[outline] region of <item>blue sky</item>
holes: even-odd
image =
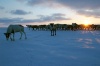
[[[87,23],[94,24],[100,24],[100,3],[99,5],[100,1],[98,0],[0,0],[0,27],[4,26],[8,26],[10,24],[20,24],[24,25],[29,24],[48,24],[52,22],[54,23],[69,24],[73,23],[74,22],[79,24],[83,24],[87,22]]]

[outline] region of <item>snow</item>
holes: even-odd
[[[28,30],[28,28],[25,28],[25,31],[27,35],[27,39],[23,39],[25,38],[23,34],[23,36],[21,40],[19,40],[20,36],[20,33],[16,33],[15,36],[15,41],[11,41],[9,40],[7,41],[3,33],[7,31],[5,30],[8,28],[0,28],[0,66],[100,66],[100,31],[57,31],[57,35],[55,36],[50,36],[50,31],[36,31]]]

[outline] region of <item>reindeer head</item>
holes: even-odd
[[[4,33],[4,36],[5,34],[7,41],[9,39],[10,35],[10,33]]]

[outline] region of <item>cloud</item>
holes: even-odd
[[[17,15],[23,15],[30,14],[32,12],[27,12],[23,10],[13,10],[9,13]]]
[[[52,5],[50,6],[54,5],[58,5],[57,4],[61,5],[65,7],[68,7],[76,9],[82,9],[83,8],[88,9],[86,8],[91,9],[96,9],[100,8],[100,0],[21,0],[22,3],[22,1],[31,6],[40,5]],[[19,1],[20,0],[18,0],[18,1]]]
[[[49,7],[53,7],[56,8],[54,7],[60,8],[59,5],[66,8],[67,7],[71,8],[71,9],[75,10],[80,14],[82,15],[91,16],[98,18],[100,18],[100,4],[100,0],[21,0],[21,2],[23,2],[30,6],[36,7],[37,6],[43,6],[44,7],[45,6],[51,8]],[[91,12],[87,11],[84,10],[86,10],[88,9],[89,10],[98,10],[99,12],[95,11]],[[81,10],[83,10],[83,11],[80,11]],[[78,11],[76,10],[79,10],[79,11]]]
[[[98,10],[78,10],[77,13],[83,15],[88,16],[86,17],[91,17],[100,18],[100,11]]]
[[[28,1],[25,0],[27,4],[31,6],[40,5],[51,5],[49,4],[54,5],[52,4],[56,2],[53,2],[56,0],[26,0]]]
[[[96,9],[100,8],[100,3],[99,5],[100,1],[98,0],[56,0],[57,3],[58,1],[58,3],[63,5],[66,6],[77,9],[79,8],[80,9],[84,9],[82,8],[88,9],[86,8],[91,9]]]
[[[0,18],[0,23],[21,23],[32,22],[36,22],[40,20],[38,19],[29,19],[17,18]]]
[[[0,9],[4,9],[4,7],[2,6],[0,6]]]
[[[72,20],[69,18],[65,18],[65,14],[57,13],[50,15],[43,16],[45,15],[38,15],[38,18],[39,16],[41,20],[44,21],[53,21],[66,20]]]
[[[0,18],[0,23],[23,23],[36,22],[46,22],[50,21],[48,22],[53,21],[67,20],[72,20],[69,18],[65,18],[65,14],[57,13],[55,14],[50,15],[52,16],[46,15],[47,16],[41,15],[36,15],[39,17],[36,19],[30,19],[16,18]]]
[[[67,16],[64,14],[60,13],[56,13],[51,16]]]
[[[8,23],[19,22],[23,19],[21,18],[0,18],[0,23]]]

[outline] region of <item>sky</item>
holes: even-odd
[[[70,24],[74,23],[81,24],[87,23],[92,24],[100,24],[100,0],[0,0],[0,27],[2,27],[7,26],[11,24],[15,24],[30,25],[30,24],[32,25],[47,24],[51,23],[60,24]]]

